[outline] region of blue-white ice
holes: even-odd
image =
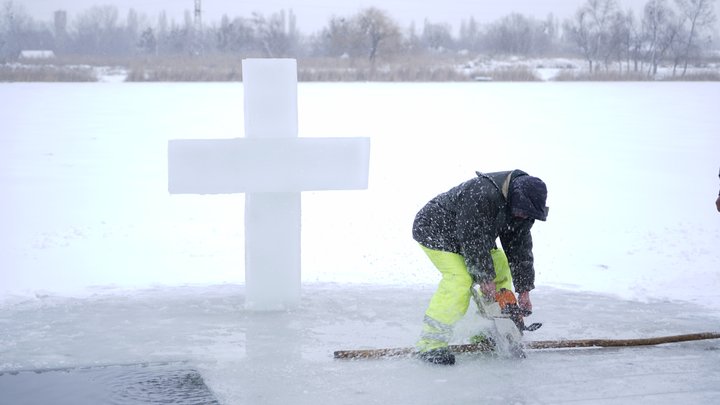
[[[471,404],[504,401],[515,404],[546,404],[569,403],[593,404],[676,403],[715,404],[720,398],[717,382],[720,378],[720,342],[713,340],[637,348],[586,349],[529,351],[525,360],[510,360],[484,355],[461,355],[453,368],[431,366],[409,358],[359,361],[333,360],[332,352],[339,349],[378,348],[412,345],[417,336],[423,308],[434,288],[398,286],[393,287],[316,284],[307,285],[300,309],[284,313],[252,313],[244,310],[244,288],[236,286],[158,288],[114,295],[107,293],[79,300],[49,296],[34,298],[1,308],[0,317],[1,371],[137,363],[187,362],[199,371],[221,404],[309,404],[327,403],[350,404]],[[672,335],[716,329],[720,319],[717,313],[688,303],[663,301],[645,303],[546,287],[536,292],[536,312],[530,319],[546,323],[540,330],[526,336],[529,340],[604,338],[620,339]],[[457,327],[455,342],[464,342],[484,324],[471,312]],[[22,401],[0,397],[0,404],[16,404]],[[7,374],[0,384],[11,382]]]
[[[438,403],[475,403],[498,397],[518,403],[717,403],[719,343],[711,341],[639,349],[533,352],[520,364],[495,359],[462,357],[452,369],[429,367],[406,359],[377,362],[339,362],[331,358],[333,349],[411,346],[417,337],[423,312],[439,276],[409,236],[413,215],[429,198],[470,177],[474,171],[520,168],[547,180],[551,218],[534,226],[537,282],[533,320],[546,325],[528,339],[648,337],[719,329],[720,215],[714,210],[720,162],[720,84],[709,83],[366,84],[299,84],[299,136],[371,136],[372,145],[369,190],[303,193],[303,299],[298,312],[256,315],[243,311],[243,196],[168,196],[166,150],[167,139],[242,137],[242,84],[101,84],[0,84],[0,187],[2,194],[0,220],[0,371],[150,361],[185,360],[194,362],[222,403]],[[475,327],[470,313],[459,327],[456,340],[466,339]]]

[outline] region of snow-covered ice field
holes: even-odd
[[[292,313],[251,313],[243,311],[243,287],[234,285],[203,287],[160,288],[80,299],[50,297],[31,299],[3,310],[0,322],[3,327],[1,356],[3,369],[18,369],[154,362],[191,362],[222,404],[482,404],[499,402],[518,404],[638,404],[716,404],[720,399],[720,344],[715,340],[637,348],[531,351],[525,360],[506,360],[483,355],[460,355],[455,367],[434,367],[409,358],[365,361],[333,360],[332,351],[339,348],[370,348],[412,345],[417,337],[422,313],[433,287],[346,286],[334,284],[313,284],[307,287],[301,307]],[[545,321],[544,327],[528,336],[533,340],[591,338],[627,338],[679,334],[717,327],[718,315],[687,303],[662,301],[649,303],[620,300],[603,295],[546,288],[540,288],[535,297],[536,313],[529,319]],[[457,327],[456,340],[465,342],[479,324],[470,315]],[[13,375],[0,376],[0,393],[13,389]],[[0,397],[1,404],[27,404],[14,398]],[[32,387],[31,395],[45,387]]]
[[[546,323],[529,340],[645,337],[720,330],[720,214],[714,210],[720,163],[720,83],[617,83],[299,84],[299,136],[367,136],[371,138],[370,187],[366,190],[303,193],[303,300],[300,309],[287,313],[247,313],[243,308],[243,196],[170,196],[167,192],[167,140],[182,138],[229,138],[243,135],[242,84],[0,84],[0,372],[142,362],[185,361],[193,364],[222,404],[259,403],[483,403],[502,398],[511,403],[717,403],[720,399],[720,341],[705,341],[645,348],[532,352],[520,363],[481,356],[461,356],[454,368],[431,367],[409,359],[349,363],[331,359],[336,349],[412,346],[418,335],[423,314],[439,276],[412,239],[409,231],[416,211],[430,198],[481,171],[520,168],[547,181],[550,217],[533,228],[538,286],[534,294],[535,314],[528,320]],[[464,342],[478,326],[471,310],[456,332],[455,341]],[[0,396],[0,403],[20,403],[20,399]]]

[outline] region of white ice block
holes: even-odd
[[[297,65],[295,59],[244,59],[242,63],[242,68],[244,99],[245,136],[249,138],[288,137],[298,137],[297,86]]]
[[[245,220],[245,255],[246,309],[259,311],[287,310],[299,306],[301,289],[300,249],[301,191],[365,189],[368,185],[370,138],[298,138],[296,61],[291,59],[245,59],[242,64],[243,70],[245,137],[234,139],[196,140],[171,140],[168,144],[168,189],[171,194],[213,194],[246,193]]]
[[[169,190],[170,194],[216,194],[270,192],[295,192],[317,190],[336,190],[367,189],[368,182],[370,142],[368,138],[239,138],[219,140],[171,140],[168,146]]]
[[[301,294],[301,214],[301,194],[294,192],[289,193],[252,193],[246,195],[245,206],[245,233],[246,298],[245,307],[250,310],[272,311],[293,309],[299,305]]]

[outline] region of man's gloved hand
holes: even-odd
[[[479,284],[480,290],[483,296],[488,300],[490,300],[495,297],[496,291],[496,286],[494,282],[495,281],[485,281],[487,282],[482,282]]]
[[[495,300],[499,305],[501,310],[505,312],[517,312],[518,304],[515,296],[512,291],[503,288],[495,293]]]
[[[525,291],[518,294],[518,304],[521,310],[528,312],[526,313],[531,313],[532,311],[532,305],[529,294],[529,291]]]
[[[716,207],[719,213],[720,211],[720,196],[718,196],[718,198],[716,200]]]
[[[495,293],[495,300],[503,311],[510,313],[519,313],[523,316],[527,316],[531,314],[532,310],[532,304],[530,300],[529,291],[518,293],[518,298],[516,301],[515,295],[509,290],[503,288]]]
[[[522,317],[529,315],[519,305],[514,293],[507,289],[503,288],[495,294],[495,300],[499,305],[502,313],[508,315],[509,317],[521,332],[527,329],[526,328]]]
[[[523,318],[530,315],[532,312],[532,305],[529,296],[529,291],[519,293],[517,301],[512,291],[503,288],[495,294],[495,300],[499,305],[502,313],[509,316],[521,333],[525,331],[534,331],[540,328],[543,325],[540,323],[534,323],[528,326],[525,325]]]

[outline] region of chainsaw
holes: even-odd
[[[517,358],[524,358],[525,356],[521,340],[524,331],[535,331],[541,327],[542,323],[533,323],[526,326],[523,318],[530,315],[531,311],[520,308],[512,291],[505,289],[496,292],[495,296],[490,299],[480,294],[474,286],[470,288],[472,296],[478,308],[478,314],[482,317],[491,321],[493,325],[490,331],[489,336],[485,337],[498,353]],[[482,338],[474,337],[475,343]]]

